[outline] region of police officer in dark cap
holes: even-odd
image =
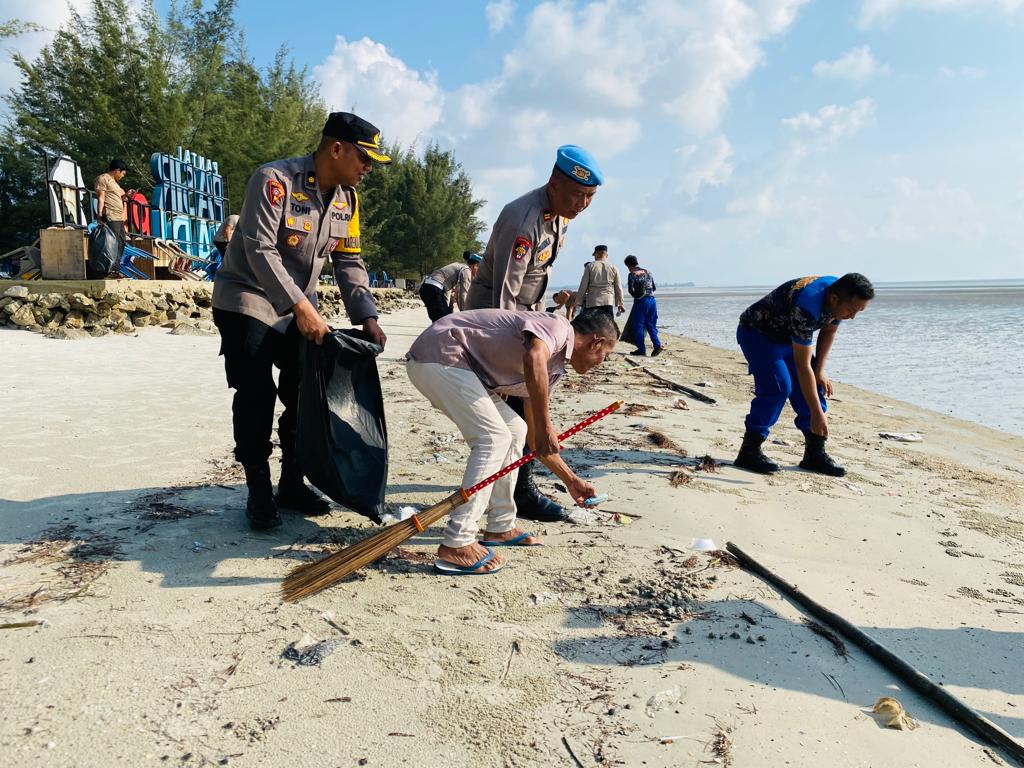
[[[330,329],[317,310],[316,290],[325,259],[330,255],[337,284],[352,324],[361,326],[373,341],[383,346],[387,339],[377,322],[376,306],[360,251],[358,199],[355,188],[376,163],[387,164],[392,160],[382,152],[378,128],[354,114],[337,112],[329,115],[318,148],[310,155],[271,162],[258,168],[248,182],[243,207],[214,282],[212,303],[215,322],[219,330],[228,386],[235,390],[232,409],[236,459],[244,466],[248,493],[246,513],[252,528],[259,530],[280,526],[279,506],[307,515],[328,513],[330,505],[305,484],[295,448],[300,336],[320,344]],[[277,426],[283,459],[276,497],[273,493],[269,465],[274,410],[277,397],[285,407]],[[273,367],[279,368],[278,382],[274,382]]]

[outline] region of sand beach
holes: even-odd
[[[141,328],[137,334],[66,341],[0,329],[0,391],[6,393],[0,483],[0,624],[41,623],[0,629],[0,764],[32,766],[699,766],[993,766],[1004,758],[958,726],[855,647],[836,645],[807,626],[804,613],[765,582],[714,554],[693,552],[693,538],[734,542],[879,641],[1019,739],[1024,739],[1024,687],[1020,635],[1024,620],[1024,439],[836,382],[829,449],[850,471],[840,481],[798,470],[802,439],[785,414],[766,449],[786,470],[767,478],[732,468],[752,385],[738,352],[666,335],[667,353],[642,365],[716,398],[714,406],[678,394],[616,355],[585,378],[570,372],[553,399],[556,425],[568,425],[619,398],[628,405],[565,445],[566,461],[612,498],[571,523],[533,527],[548,546],[509,552],[509,567],[492,576],[454,578],[431,572],[438,531],[431,529],[355,578],[299,604],[282,604],[277,590],[288,569],[366,535],[373,523],[339,507],[326,519],[287,518],[282,529],[258,535],[244,525],[245,485],[231,454],[230,402],[215,336],[173,336],[163,328]],[[423,308],[406,308],[381,316],[390,344],[379,362],[388,410],[391,456],[388,502],[428,505],[456,488],[468,452],[444,415],[431,409],[405,378],[403,354],[427,321]],[[895,696],[921,727],[912,731],[890,729],[869,710],[880,696]],[[319,664],[297,663],[287,649],[332,640]],[[881,439],[879,432],[918,432],[922,443]]]

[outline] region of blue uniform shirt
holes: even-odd
[[[827,290],[838,278],[834,276],[809,276],[788,281],[746,309],[740,317],[740,325],[757,330],[773,342],[783,344],[794,343],[806,346],[812,345],[814,332],[829,324],[838,325],[839,321],[833,318],[823,307]]]

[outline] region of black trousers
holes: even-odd
[[[277,332],[263,322],[243,314],[214,308],[213,319],[221,335],[221,354],[224,358],[228,386],[235,390],[232,407],[236,459],[244,465],[257,465],[267,461],[272,451],[271,437],[276,400],[280,399],[285,409],[278,421],[278,434],[285,465],[295,461],[296,414],[300,373],[299,362],[299,348],[301,337],[294,319],[285,333]],[[274,366],[280,371],[276,386],[273,375]]]
[[[440,319],[452,313],[452,307],[445,297],[444,291],[436,286],[425,283],[423,283],[419,290],[419,295],[427,310],[431,322],[435,322]]]
[[[119,246],[119,257],[123,252],[126,241],[126,221],[117,221],[107,220],[107,225],[111,230],[117,239]]]

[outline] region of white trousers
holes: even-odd
[[[487,392],[473,371],[431,363],[419,363],[411,361],[407,365],[407,373],[412,383],[432,404],[454,422],[470,447],[470,455],[460,487],[469,488],[520,457],[527,430],[526,423],[498,396]],[[471,496],[469,501],[451,512],[441,543],[455,549],[475,542],[480,517],[487,511],[487,532],[501,533],[515,528],[516,512],[513,495],[518,470],[505,476]]]

